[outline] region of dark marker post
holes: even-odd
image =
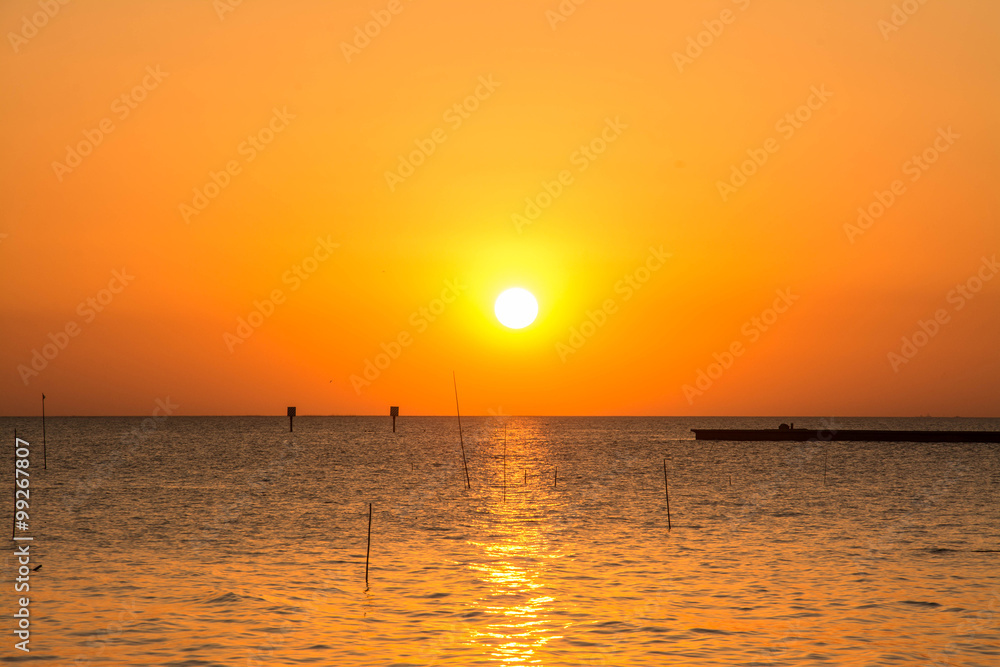
[[[296,415],[296,407],[291,406],[287,408],[287,415],[289,419],[290,428],[290,432],[293,432],[293,419]]]
[[[455,390],[456,404],[456,410],[458,418],[458,422],[461,448],[467,484],[467,489],[471,489],[471,484],[469,476],[461,425],[460,413],[457,389],[457,381],[454,370],[453,372],[453,382]]]
[[[392,430],[394,434],[396,431],[396,426],[395,421],[399,414],[399,406],[390,406],[390,416],[392,419]]]

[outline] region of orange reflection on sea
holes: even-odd
[[[563,636],[553,633],[554,620],[551,614],[556,599],[540,591],[544,588],[544,560],[558,556],[542,554],[535,539],[537,531],[521,531],[507,537],[513,541],[498,544],[470,543],[482,548],[485,557],[482,563],[468,566],[482,575],[490,592],[475,602],[473,607],[495,617],[481,630],[473,630],[469,638],[480,647],[490,647],[490,655],[504,665],[529,665],[542,663],[538,653],[549,642]]]
[[[473,609],[487,614],[491,620],[471,631],[469,639],[492,657],[499,664],[515,666],[543,664],[542,652],[548,643],[562,638],[564,626],[553,614],[557,603],[546,583],[545,571],[550,560],[562,557],[559,552],[553,550],[547,538],[544,523],[539,523],[538,507],[528,503],[529,496],[518,492],[516,472],[527,459],[533,469],[544,468],[544,463],[537,460],[541,447],[529,445],[530,434],[515,431],[508,434],[507,455],[511,477],[508,481],[506,501],[500,499],[483,518],[484,525],[481,534],[489,535],[491,540],[471,540],[467,543],[482,552],[482,560],[468,565],[469,569],[477,573],[488,592],[473,603]],[[504,471],[501,440],[496,438],[493,448],[497,455],[491,458],[496,469],[494,479],[502,478]]]

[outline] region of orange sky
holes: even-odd
[[[699,2],[513,0],[496,4],[453,0],[314,2],[200,0],[90,3],[16,0],[2,4],[2,158],[0,415],[36,414],[41,391],[51,415],[149,414],[167,396],[181,414],[281,414],[291,404],[302,414],[380,414],[399,404],[403,414],[451,414],[453,369],[467,414],[996,415],[1000,393],[998,231],[1000,4],[979,1],[917,2],[750,0]],[[523,286],[539,297],[540,318],[526,330],[508,331],[492,316],[493,299],[509,286]],[[858,226],[859,206],[880,215]]]

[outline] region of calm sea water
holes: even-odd
[[[0,418],[5,434],[17,433],[32,442],[31,497],[32,571],[30,656],[13,649],[16,565],[10,545],[4,547],[3,659],[62,665],[396,665],[1000,665],[1000,552],[1000,476],[1000,446],[995,444],[695,442],[691,427],[774,427],[780,419],[574,418],[463,418],[471,490],[467,490],[455,418],[400,418],[394,435],[388,418],[297,418],[291,435],[285,418],[177,418],[143,432],[140,418],[48,418],[48,470],[42,470],[40,421]],[[1000,429],[1000,420],[838,419],[839,427]],[[372,511],[369,585],[364,584],[369,502]],[[1,473],[13,483],[10,436]],[[823,419],[794,418],[797,427],[825,427]],[[664,491],[664,458],[669,478],[671,531]]]

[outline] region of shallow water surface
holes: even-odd
[[[62,665],[735,665],[1000,665],[1000,448],[997,444],[696,442],[691,427],[774,427],[777,419],[579,418],[463,418],[469,475],[468,491],[454,418],[400,418],[394,435],[388,418],[298,417],[293,435],[282,418],[169,418],[150,432],[139,431],[140,418],[48,418],[46,471],[41,469],[39,420],[4,418],[0,423],[32,442],[32,558],[45,567],[31,576],[31,661]],[[840,419],[842,428],[1000,428],[1000,420]],[[8,606],[14,612],[14,550],[5,548]],[[372,506],[369,585],[364,584],[369,502]],[[795,418],[796,426],[824,428],[821,419]],[[670,531],[664,485],[664,458],[669,479]],[[7,662],[24,656],[11,648],[2,652]]]

